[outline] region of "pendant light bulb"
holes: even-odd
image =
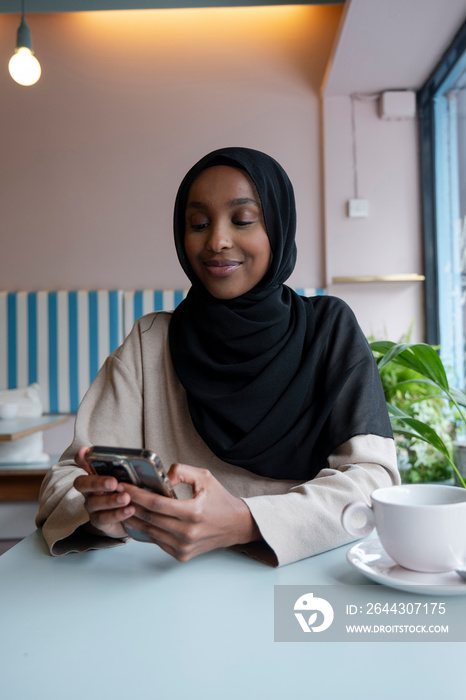
[[[31,86],[39,80],[41,73],[41,67],[33,52],[31,36],[23,11],[21,22],[17,34],[17,42],[15,52],[9,62],[9,71],[12,78],[19,84],[25,86]]]
[[[38,81],[41,74],[41,68],[39,63],[33,54],[31,50],[26,47],[18,47],[9,62],[9,71],[12,78],[19,84],[24,86],[28,86],[32,85]]]

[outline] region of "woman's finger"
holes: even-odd
[[[141,520],[136,514],[125,521],[124,526],[127,525],[132,529],[144,535],[155,544],[180,561],[186,561],[196,554],[196,550],[198,546],[197,541],[192,542],[180,537],[171,531],[161,528],[149,523],[145,520]]]
[[[192,486],[194,499],[174,499],[139,488],[125,483],[124,488],[131,496],[132,502],[150,511],[183,520],[188,519],[196,520],[199,515],[200,502],[199,497],[205,490],[213,486],[215,479],[208,470],[177,463],[170,468],[168,475],[173,485],[180,483],[186,483]]]
[[[112,527],[116,524],[125,521],[134,516],[134,506],[128,506],[120,509],[104,510],[100,510],[90,516],[90,522],[96,527],[104,532],[110,527]]]
[[[179,561],[186,561],[195,555],[181,551],[177,541],[175,538],[170,537],[169,533],[163,531],[155,532],[153,528],[149,530],[149,528],[145,523],[134,517],[134,518],[129,519],[122,525],[125,530],[126,534],[131,536],[126,528],[126,524],[133,530],[145,535],[154,544],[171,556]]]
[[[124,507],[129,506],[131,500],[129,494],[123,492],[121,493],[116,493],[108,495],[91,495],[86,499],[85,506],[90,515],[99,511],[103,511],[117,509]],[[133,505],[133,512],[135,510]]]
[[[81,475],[75,479],[74,484],[75,488],[84,495],[92,493],[103,493],[107,492],[124,491],[120,483],[113,477],[89,475]]]
[[[75,455],[74,459],[77,465],[82,468],[87,470],[90,474],[90,468],[86,458],[89,451],[90,451],[90,447],[86,446],[82,446]]]
[[[209,470],[181,463],[173,463],[168,472],[167,476],[174,487],[175,486],[180,483],[185,483],[191,485],[193,489],[193,493],[196,494],[208,486],[214,478],[212,474]]]
[[[161,513],[168,516],[179,518],[184,509],[184,505],[189,501],[180,500],[157,494],[141,488],[125,483],[123,486],[124,490],[131,496],[132,503],[139,505],[146,509],[155,513]]]

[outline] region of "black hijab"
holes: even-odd
[[[325,466],[327,457],[340,445],[356,435],[369,433],[391,438],[392,434],[376,362],[352,312],[342,300],[332,297],[303,298],[283,284],[294,268],[296,257],[295,233],[296,217],[293,188],[286,173],[274,159],[261,152],[244,148],[225,148],[210,153],[193,166],[181,183],[175,203],[174,220],[175,245],[180,262],[192,285],[186,298],[173,313],[169,331],[170,352],[175,370],[186,392],[190,414],[196,430],[218,458],[263,476],[283,479],[310,480]],[[206,290],[192,269],[184,249],[186,203],[191,185],[203,170],[218,165],[226,165],[244,170],[253,182],[259,195],[272,253],[271,265],[261,282],[242,296],[229,300],[216,299]]]

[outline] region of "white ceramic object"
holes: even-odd
[[[371,495],[371,507],[362,502],[355,502],[346,506],[342,514],[342,526],[354,537],[366,537],[375,526],[382,545],[391,558],[403,567],[416,571],[434,573],[466,568],[466,489],[446,485],[424,484],[400,485],[375,490]],[[366,522],[362,527],[355,526],[353,519],[358,514],[365,515]]]
[[[445,596],[466,595],[466,581],[455,571],[439,573],[425,573],[409,570],[398,565],[385,551],[379,539],[372,539],[357,543],[349,549],[346,556],[349,563],[357,570],[371,580],[377,583],[401,590],[424,595],[440,595]]]
[[[11,419],[17,416],[19,407],[17,403],[11,402],[0,402],[0,419]]]

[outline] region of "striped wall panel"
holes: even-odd
[[[122,304],[122,291],[94,291],[80,290],[78,291],[0,292],[0,389],[11,389],[38,382],[41,388],[44,412],[75,412],[84,394],[105,359],[123,341]]]
[[[124,309],[123,313],[124,333],[125,337],[129,334],[136,320],[140,317],[148,313],[161,310],[168,311],[174,310],[185,297],[188,290],[134,290],[124,292]],[[322,288],[296,288],[296,292],[303,296],[309,296],[324,295],[326,291]]]
[[[301,296],[309,297],[314,296],[318,296],[325,295],[325,289],[321,288],[295,288],[295,291]]]
[[[145,314],[157,311],[172,311],[185,297],[188,290],[135,290],[123,292],[123,313],[124,333],[125,337],[129,334],[136,320]]]

